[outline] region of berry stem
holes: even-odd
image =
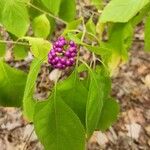
[[[81,38],[81,42],[83,42],[86,32],[86,28],[84,20],[84,18],[82,18],[83,29],[83,33]]]

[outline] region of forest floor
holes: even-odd
[[[118,70],[113,78],[112,91],[112,95],[117,98],[121,106],[120,115],[116,124],[107,131],[108,132],[103,133],[96,131],[90,140],[87,145],[87,150],[102,150],[100,149],[109,150],[146,150],[150,149],[150,53],[143,52],[143,38],[137,37],[138,41],[133,43],[132,49],[130,52],[130,60],[125,64],[120,66]],[[0,107],[0,150],[41,150],[43,149],[41,145],[38,141],[34,131],[33,125],[26,122],[22,115],[21,109],[11,108],[4,108]],[[45,78],[46,73],[42,76]]]

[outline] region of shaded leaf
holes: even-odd
[[[35,58],[32,63],[30,69],[27,79],[27,80],[24,93],[23,100],[23,108],[24,114],[27,119],[31,121],[33,121],[33,117],[36,101],[33,97],[34,93],[35,86],[37,77],[41,66],[43,62],[44,61]]]
[[[9,106],[20,107],[22,104],[22,99],[27,75],[23,72],[14,68],[12,68],[1,60],[0,61],[0,105],[3,106]]]
[[[75,19],[76,11],[76,1],[74,0],[62,0],[60,7],[59,15],[60,17],[61,18],[66,21],[69,22],[74,20]]]
[[[90,137],[95,130],[97,126],[100,116],[103,105],[103,91],[102,87],[100,83],[100,75],[99,73],[97,77],[97,73],[91,70],[89,70],[90,76],[90,82],[88,96],[86,108],[86,127],[88,138]]]
[[[16,60],[20,60],[25,58],[28,54],[28,47],[23,45],[15,45],[14,49],[13,47],[13,51],[15,59]]]
[[[100,120],[99,118],[99,122],[97,128],[98,130],[105,131],[107,129],[117,120],[119,112],[119,104],[112,98],[107,98],[109,99],[105,99],[104,102],[102,110]]]
[[[79,80],[79,78],[75,72],[73,72],[69,78],[68,78],[59,84],[58,84],[57,88],[60,93],[61,96],[63,100],[74,112],[80,119],[83,125],[85,126],[85,113],[87,98],[88,91],[87,90],[84,86],[82,82],[82,81]]]
[[[46,150],[51,150],[49,149],[56,150],[78,150],[76,149],[81,150],[85,149],[85,134],[84,129],[79,119],[74,113],[63,101],[57,94],[55,97],[51,96],[48,101],[37,103],[35,111],[34,120],[35,130],[41,142],[44,146]]]

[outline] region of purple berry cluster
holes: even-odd
[[[50,51],[48,55],[48,59],[49,65],[50,63],[52,67],[59,69],[64,69],[66,68],[74,65],[76,60],[77,52],[77,45],[72,41],[68,41],[63,37],[59,37],[58,40],[53,43],[53,47]]]

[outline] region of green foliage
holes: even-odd
[[[15,45],[13,49],[15,60],[21,60],[25,58],[28,54],[28,51],[29,47],[28,46],[20,45]]]
[[[34,19],[32,25],[33,31],[35,36],[38,37],[46,38],[49,34],[50,32],[50,23],[46,15],[44,14],[43,14],[39,16]]]
[[[41,0],[45,6],[46,7],[47,7],[49,11],[56,15],[58,15],[60,6],[62,0]]]
[[[101,113],[104,103],[104,99],[108,97],[111,87],[110,81],[107,74],[105,74],[105,70],[97,68],[95,71],[89,70],[90,78],[89,89],[87,101],[86,108],[86,122],[87,134],[89,138],[95,130],[98,124],[100,119]]]
[[[102,4],[103,0],[90,0],[92,5],[96,6],[98,9],[102,7]]]
[[[27,40],[31,46],[31,51],[33,55],[37,58],[41,59],[45,58],[45,60],[47,59],[47,55],[50,50],[51,46],[51,43],[46,40],[42,39],[43,38],[28,37],[24,37],[23,39]]]
[[[69,22],[66,27],[63,34],[65,35],[66,34],[70,31],[76,30],[81,23],[82,22],[82,18],[79,18],[79,19]]]
[[[92,33],[90,34],[96,35],[96,27],[92,19],[92,17],[91,17],[86,24],[86,28],[87,32]]]
[[[4,8],[5,2],[5,0],[0,0],[0,23],[2,20],[2,13]]]
[[[75,2],[77,1],[73,0],[62,0],[59,13],[60,18],[61,18],[66,21],[69,22],[74,20],[75,19],[76,11],[76,3]]]
[[[5,2],[7,1],[2,1],[2,2],[0,9],[1,7],[3,8],[2,11],[2,23],[7,30],[13,34],[18,37],[21,37],[25,35],[28,29],[29,25],[29,18],[28,13],[25,2],[26,1],[28,0],[8,0],[10,1]],[[2,7],[3,4],[4,7]]]
[[[3,57],[5,55],[6,49],[6,43],[0,43],[0,57]],[[0,34],[0,36],[0,41],[2,38]]]
[[[79,119],[75,114],[63,101],[60,96],[56,93],[50,97],[48,101],[37,103],[35,111],[34,120],[35,129],[38,136],[45,148],[45,150],[51,150],[49,149],[56,150],[61,150],[63,149],[68,150],[72,149],[73,150],[84,150],[85,148],[85,132],[83,127]]]
[[[109,2],[109,3],[104,9],[102,13],[101,20],[101,22],[127,22],[139,12],[145,5],[149,3],[149,0],[113,0]]]
[[[104,131],[110,127],[117,119],[117,118],[119,111],[119,104],[112,98],[107,98],[109,99],[105,99],[104,102],[100,118],[98,124],[97,129],[103,131]]]
[[[105,54],[104,58],[105,56],[104,60],[108,66],[111,73],[113,74],[113,72],[117,66],[118,66],[121,61],[127,61],[128,59],[128,49],[130,46],[132,42],[133,31],[133,27],[131,26],[130,22],[126,24],[122,23],[119,23],[113,24],[109,33],[109,37],[108,42],[104,43],[105,47],[106,46],[108,50],[109,48],[110,54],[109,52],[107,57]]]
[[[85,150],[85,138],[89,139],[92,134],[95,130],[105,131],[117,120],[119,112],[119,106],[115,99],[111,97],[111,81],[110,77],[119,64],[128,60],[128,50],[131,46],[133,37],[134,29],[150,11],[150,0],[112,0],[103,8],[103,0],[90,0],[91,4],[98,10],[93,12],[90,18],[77,17],[76,12],[76,0],[0,0],[0,23],[6,30],[9,34],[8,43],[0,36],[0,106],[14,106],[19,107],[23,105],[23,111],[25,116],[29,121],[34,123],[35,129],[40,140],[46,150]],[[35,96],[36,81],[41,67],[43,63],[47,62],[47,57],[48,53],[52,47],[51,43],[49,39],[51,35],[58,36],[59,32],[68,40],[72,40],[78,45],[78,49],[83,49],[88,51],[92,54],[93,58],[90,64],[83,61],[82,56],[77,57],[76,64],[73,69],[65,72],[70,74],[66,79],[62,78],[52,89],[48,98],[42,101],[37,100]],[[28,75],[20,70],[11,67],[2,60],[6,49],[6,45],[14,46],[13,51],[15,61],[21,60],[25,58],[30,51],[33,55],[33,58]],[[145,50],[150,51],[150,18],[148,15],[145,21]],[[53,33],[54,29],[62,27],[63,31]],[[102,15],[96,15],[102,11]],[[30,23],[32,28],[29,28]]]
[[[59,84],[58,84],[57,88],[65,103],[77,114],[81,121],[84,126],[85,126],[85,112],[87,99],[87,95],[88,91],[87,90],[84,86],[82,81],[79,78],[76,73],[77,72],[73,72],[69,78],[68,78],[64,81]]]
[[[26,83],[26,79],[27,75],[23,72],[19,70],[12,68],[1,60],[0,61],[0,105],[3,106],[11,106],[20,107],[22,104],[22,99],[24,91],[25,83]]]
[[[145,49],[146,51],[150,51],[150,17],[149,15],[146,19],[145,28],[145,39],[144,37],[145,41]]]
[[[28,75],[26,84],[23,98],[23,108],[25,117],[30,121],[33,121],[33,117],[36,101],[33,97],[34,93],[35,86],[37,77],[41,66],[43,62],[44,61],[36,58],[35,58],[31,65],[30,70]]]

